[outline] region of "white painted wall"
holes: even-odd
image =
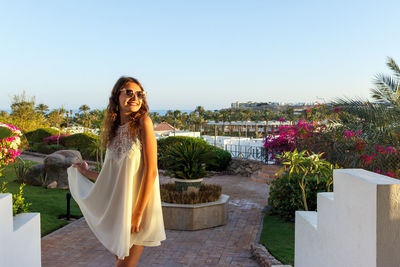
[[[166,131],[164,132],[156,132],[155,134],[157,139],[170,137],[171,136],[184,136],[200,138],[200,132],[182,131],[176,131],[175,133],[172,131]]]
[[[40,224],[40,213],[27,213],[19,214],[13,217],[12,212],[12,194],[0,194],[0,267],[19,267],[23,266],[36,267],[41,267],[41,247]]]
[[[216,141],[216,145],[221,148],[225,148],[226,145],[247,146],[259,147],[263,147],[264,143],[263,139],[261,138],[252,138],[240,137],[218,136],[214,136],[204,135],[201,137],[211,145],[214,145],[215,139]]]
[[[318,193],[317,212],[297,211],[295,227],[295,267],[301,267],[334,267],[376,266],[380,267],[393,266],[400,266],[400,180],[395,179],[360,169],[342,169],[334,171],[334,193]]]

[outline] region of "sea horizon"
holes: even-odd
[[[163,116],[171,109],[150,109],[150,113],[155,112],[159,113],[162,117]],[[184,113],[185,112],[189,114],[189,113],[193,111],[194,110],[180,109],[172,109],[172,111],[178,110],[182,112],[180,113]],[[0,109],[0,111],[5,111],[10,114],[11,113],[11,109]],[[72,109],[72,110],[74,114],[80,111],[78,110],[80,109]],[[67,109],[65,110],[69,110],[71,109]]]

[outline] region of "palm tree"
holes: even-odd
[[[199,117],[197,112],[193,111],[191,112],[190,112],[189,116],[189,120],[191,127],[191,131],[197,131],[198,129],[198,125]]]
[[[228,114],[229,128],[230,136],[232,136],[232,122],[234,119],[235,113],[233,109],[232,108],[228,110]]]
[[[43,104],[39,104],[35,107],[35,111],[36,110],[42,114],[45,115],[47,111],[48,112],[49,111],[49,107],[47,105]]]
[[[227,110],[223,110],[219,113],[221,113],[222,119],[221,117],[222,121],[223,125],[222,126],[222,131],[224,136],[225,134],[225,122],[229,120],[229,115]]]
[[[201,106],[197,106],[194,111],[196,114],[197,112],[197,119],[196,121],[201,135],[201,128],[205,121],[204,117],[205,109]]]
[[[84,104],[85,105],[83,105],[79,107],[79,111],[85,113],[89,110],[90,110],[90,107]]]
[[[89,116],[87,111],[90,110],[90,107],[84,104],[85,105],[80,106],[79,109],[79,113],[83,112],[82,113],[84,114],[79,114],[79,116],[82,121],[82,123],[84,127],[89,127],[87,126],[90,122],[88,121],[90,121]]]
[[[400,113],[400,69],[392,58],[388,58],[387,66],[392,70],[393,76],[378,74],[375,78],[375,88],[371,89],[371,96],[377,102],[373,102],[359,98],[355,99],[341,98],[335,100],[334,105],[341,108],[341,112],[339,118],[344,128],[349,129],[359,130],[366,134],[370,140],[374,140],[375,143],[390,144],[400,144],[400,127],[398,120]]]
[[[396,63],[392,58],[388,57],[386,65],[392,70],[394,76],[390,76],[383,74],[378,74],[375,79],[376,88],[371,89],[371,97],[377,101],[385,103],[386,102],[390,103],[395,106],[400,106],[400,69]]]
[[[248,121],[250,121],[252,116],[253,116],[254,112],[250,109],[246,109],[244,110],[243,111],[243,115],[246,120],[246,138],[248,134]]]
[[[151,118],[154,123],[160,123],[162,121],[161,118],[160,114],[157,112],[153,112],[149,113],[149,114]]]
[[[181,120],[182,115],[180,110],[175,110],[173,113],[173,120],[174,134],[175,136],[176,129],[179,125],[180,128]]]

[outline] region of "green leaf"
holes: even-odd
[[[8,138],[13,136],[14,134],[9,128],[0,126],[0,140],[3,139]]]

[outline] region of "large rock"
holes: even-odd
[[[26,173],[24,177],[24,182],[29,185],[40,186],[42,185],[41,177],[44,178],[46,173],[45,169],[44,164],[37,164],[39,165],[34,165],[28,168]]]
[[[72,164],[77,163],[82,161],[82,157],[79,151],[71,150],[61,150],[48,155],[44,160],[44,166],[46,171],[47,177],[46,181],[44,185],[47,186],[55,181],[57,182],[57,188],[67,189],[69,188],[68,183],[68,179],[67,170]]]

